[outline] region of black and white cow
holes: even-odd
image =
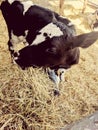
[[[78,64],[79,60],[80,53],[79,48],[79,47],[86,48],[88,47],[95,42],[98,38],[98,32],[92,32],[90,33],[83,34],[76,36],[75,36],[68,38],[69,37],[65,38],[62,34],[62,36],[58,36],[47,39],[44,41],[38,44],[30,46],[28,46],[20,50],[16,55],[17,55],[15,58],[16,63],[23,68],[30,67],[30,66],[34,66],[43,67],[48,69],[48,72],[50,77],[56,84],[57,89],[58,89],[59,83],[64,78],[63,76],[67,68],[68,70],[72,65],[77,64]],[[56,91],[54,92],[59,92],[57,91]]]
[[[70,68],[73,65],[78,63],[79,61],[79,56],[80,54],[79,47],[86,48],[88,47],[96,41],[98,37],[98,32],[93,32],[85,34],[82,34],[77,36],[76,33],[74,25],[68,19],[60,17],[58,14],[50,10],[41,7],[36,5],[32,5],[31,1],[22,2],[18,1],[10,0],[5,0],[1,5],[1,9],[6,22],[8,27],[9,37],[9,43],[8,41],[9,49],[17,64],[23,69],[31,66],[36,67],[36,66],[41,67],[43,67],[48,70],[49,75],[51,79],[55,82],[57,87],[58,87],[59,83],[63,78],[64,73],[66,69]],[[15,52],[13,48],[14,44],[18,43],[18,42],[22,41],[27,44],[29,45],[22,49],[18,52]],[[58,90],[54,92],[58,93]]]
[[[63,35],[63,31],[65,27],[68,32],[70,31],[71,33],[70,33],[71,35],[75,34],[75,31],[74,26],[68,19],[60,17],[58,14],[48,9],[35,5],[33,5],[32,1],[26,1],[22,2],[17,0],[6,0],[2,2],[0,8],[7,25],[9,37],[8,45],[9,47],[9,51],[11,52],[11,56],[13,53],[15,57],[15,45],[18,43],[22,42],[27,45],[36,45],[40,43],[45,41],[47,38],[47,40],[54,37],[54,36],[58,37],[62,35]],[[26,63],[29,65],[24,65],[20,67],[26,67],[31,65],[30,63]],[[66,37],[68,33],[64,32],[66,33],[65,36]],[[72,32],[74,34],[71,34]],[[40,66],[39,64],[38,66]],[[56,19],[58,20],[55,20]],[[38,53],[38,50],[37,51]]]

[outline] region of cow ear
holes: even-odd
[[[93,44],[98,38],[98,31],[94,32],[92,32],[83,34],[76,36],[68,41],[71,43],[70,45],[70,48],[81,47],[82,48],[86,48]]]
[[[56,47],[54,47],[46,49],[46,53],[50,54],[54,54],[54,56],[57,52],[57,51]]]

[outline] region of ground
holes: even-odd
[[[60,93],[61,93],[59,97],[54,97],[53,92],[53,88],[54,84],[52,82],[44,72],[42,68],[35,68],[37,69],[30,68],[26,70],[22,70],[16,65],[12,63],[10,55],[7,44],[8,38],[7,28],[4,20],[0,11],[0,130],[56,130],[62,128],[69,123],[74,122],[88,115],[93,113],[98,110],[98,41],[91,46],[87,49],[80,49],[81,52],[79,64],[74,66],[66,73],[65,77],[65,81],[60,84]],[[73,1],[71,0],[66,2],[64,5],[64,12],[63,16],[68,18],[76,25],[77,34],[85,33],[91,31],[87,21],[87,16],[90,12],[94,12],[94,9],[87,7],[84,14],[81,13],[83,5],[79,0],[75,0]],[[58,1],[54,0],[49,0],[49,2],[42,0],[39,2],[36,0],[35,2],[45,7],[48,7],[57,12],[59,12],[58,5]]]

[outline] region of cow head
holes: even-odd
[[[79,59],[79,47],[84,48],[86,48],[93,44],[98,38],[98,32],[89,32],[91,33],[87,33],[76,36],[69,38],[60,37],[58,38],[54,38],[52,41],[53,46],[50,46],[52,47],[46,49],[46,53],[48,53],[50,58],[48,58],[52,60],[48,61],[53,63],[53,66],[51,67],[56,68],[54,67],[63,68],[69,68],[71,65],[76,64],[78,63]],[[54,56],[58,58],[56,58],[52,57]]]
[[[65,38],[64,36],[56,37],[54,37],[43,42],[37,45],[34,45],[26,47],[19,51],[18,55],[14,58],[17,60],[15,60],[19,65],[23,67],[36,66],[48,67],[56,69],[61,68],[67,68],[71,67],[71,65],[78,63],[79,59],[79,47],[86,48],[93,44],[98,38],[98,32],[92,32],[84,34],[83,34],[69,38]]]

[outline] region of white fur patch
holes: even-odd
[[[25,14],[25,13],[33,4],[33,2],[31,1],[26,1],[22,2],[22,3],[24,7],[24,11],[23,14]]]
[[[8,0],[8,1],[11,5],[15,0]]]
[[[47,33],[47,37],[48,36],[51,38],[55,36],[59,36],[63,35],[63,33],[60,29],[60,28],[55,25],[56,24],[50,23],[47,25],[38,32],[42,33],[39,35],[38,34],[36,38],[31,45],[37,45],[44,41],[45,41],[46,37],[45,38],[44,33]]]
[[[26,42],[25,36],[17,36],[12,33],[14,32],[11,32],[11,40],[12,44],[16,44],[22,42]]]
[[[12,44],[13,45],[9,48],[12,50],[15,50],[17,48],[17,44],[22,42],[26,45],[24,46],[28,46],[29,45],[27,41],[26,42],[26,37],[28,33],[28,30],[25,31],[25,36],[20,35],[22,36],[16,36],[13,32],[12,30],[11,33],[11,37],[10,41]]]

